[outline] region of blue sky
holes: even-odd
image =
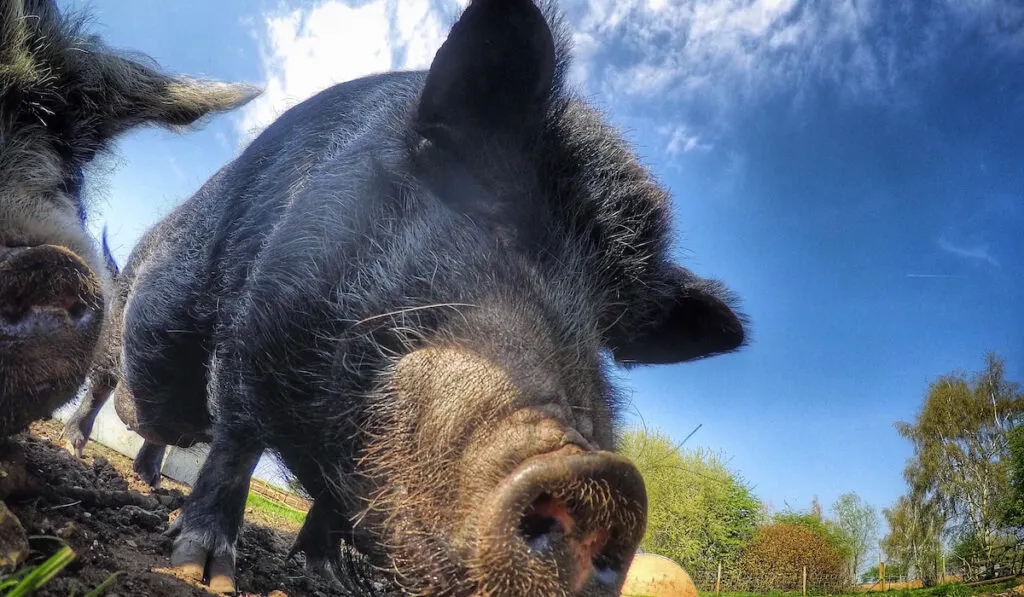
[[[753,344],[741,353],[686,365],[636,370],[622,376],[643,419],[681,441],[698,424],[704,425],[688,444],[720,450],[771,505],[806,507],[815,494],[827,506],[842,492],[854,490],[879,508],[890,504],[903,492],[902,467],[911,450],[893,429],[894,421],[914,417],[930,378],[957,368],[978,369],[990,348],[1005,356],[1011,378],[1024,381],[1024,121],[1024,9],[1012,0],[933,0],[929,2],[753,0],[569,0],[564,3],[579,49],[574,79],[622,130],[674,196],[678,256],[700,274],[722,278],[742,297],[753,324]],[[113,46],[144,51],[172,72],[260,84],[268,91],[245,110],[211,120],[201,131],[184,135],[146,129],[122,138],[116,160],[99,165],[92,179],[92,230],[108,225],[115,254],[123,262],[140,233],[192,192],[280,111],[328,85],[392,67],[426,67],[458,8],[454,0],[351,1],[179,0],[168,2],[90,1],[96,28]]]

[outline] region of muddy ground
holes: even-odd
[[[188,597],[213,595],[199,585],[176,577],[168,569],[171,540],[161,535],[177,514],[188,488],[165,478],[160,489],[154,492],[134,475],[129,458],[90,441],[83,460],[75,457],[60,443],[61,424],[53,419],[33,424],[29,431],[12,438],[24,451],[29,472],[45,484],[81,488],[95,496],[116,496],[111,505],[99,506],[63,496],[8,498],[7,507],[19,518],[30,538],[29,564],[39,562],[56,552],[64,541],[78,554],[74,561],[35,595],[39,597],[66,597],[84,595],[114,573],[122,574],[104,594],[109,597],[119,596]],[[238,594],[250,597],[322,597],[352,594],[304,571],[301,555],[289,560],[285,558],[299,528],[294,521],[249,507],[239,544],[236,583]],[[143,506],[122,503],[140,498]]]

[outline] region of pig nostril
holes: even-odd
[[[16,307],[11,305],[6,305],[0,308],[0,321],[9,325],[17,324],[19,322],[29,313],[27,308]]]
[[[600,553],[593,559],[594,573],[595,577],[598,582],[605,585],[610,585],[616,583],[619,578],[618,566],[613,563],[611,558],[607,554]]]
[[[88,307],[82,300],[76,300],[68,309],[68,313],[72,320],[76,321],[81,319],[88,313]]]
[[[542,494],[531,505],[520,520],[519,529],[520,534],[531,549],[537,551],[545,551],[551,544],[552,535],[563,530],[559,520],[554,516],[550,514],[554,500],[549,494]]]

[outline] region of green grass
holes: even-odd
[[[967,585],[960,583],[951,583],[925,589],[906,589],[886,592],[897,596],[894,597],[971,597],[981,595],[991,595],[1008,591],[1020,583],[1019,579],[1014,578],[994,583],[982,583]]]
[[[65,545],[59,551],[37,566],[24,566],[13,574],[0,576],[0,591],[4,597],[27,597],[47,583],[69,564],[76,556],[72,549]],[[114,583],[116,579],[121,573],[115,573],[83,597],[98,597]]]
[[[724,591],[719,594],[719,597],[777,597],[799,595],[801,591],[789,592],[774,591],[766,593],[740,592],[728,592]],[[715,597],[714,591],[698,591],[699,597]],[[814,595],[813,591],[808,590],[808,595]],[[848,597],[844,596],[837,595],[833,597]],[[859,596],[864,594],[855,594]]]
[[[26,566],[0,581],[0,591],[4,591],[4,597],[23,597],[29,595],[34,591],[42,586],[55,576],[75,558],[75,554],[68,545],[64,547],[41,564],[35,567]]]
[[[250,492],[247,498],[247,505],[264,512],[278,517],[293,521],[300,525],[305,521],[305,513],[282,504],[274,502],[256,493]]]
[[[992,595],[1005,592],[1020,584],[1020,579],[1010,579],[994,583],[980,583],[972,585],[966,585],[962,583],[950,583],[929,588],[907,589],[890,589],[885,592],[877,591],[833,595],[833,597],[869,597],[880,593],[886,597],[972,597],[984,595]],[[785,593],[776,591],[767,593],[722,592],[719,597],[778,597],[799,595],[800,591]],[[699,597],[714,597],[714,592],[699,591]],[[821,595],[809,590],[807,595]]]

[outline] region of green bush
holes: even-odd
[[[647,530],[641,546],[644,551],[668,557],[683,566],[698,585],[704,587],[713,582],[718,565],[722,564],[726,574],[733,569],[747,543],[753,535],[762,516],[762,505],[738,475],[728,469],[720,455],[705,451],[681,450],[665,434],[635,429],[626,432],[620,441],[618,450],[631,459],[640,471],[645,481],[649,504]]]
[[[802,590],[803,570],[807,569],[807,585],[810,592],[838,593],[847,587],[847,557],[827,535],[801,525],[786,522],[764,525],[759,528],[743,553],[740,569],[742,574],[755,590],[773,589],[784,591]]]

